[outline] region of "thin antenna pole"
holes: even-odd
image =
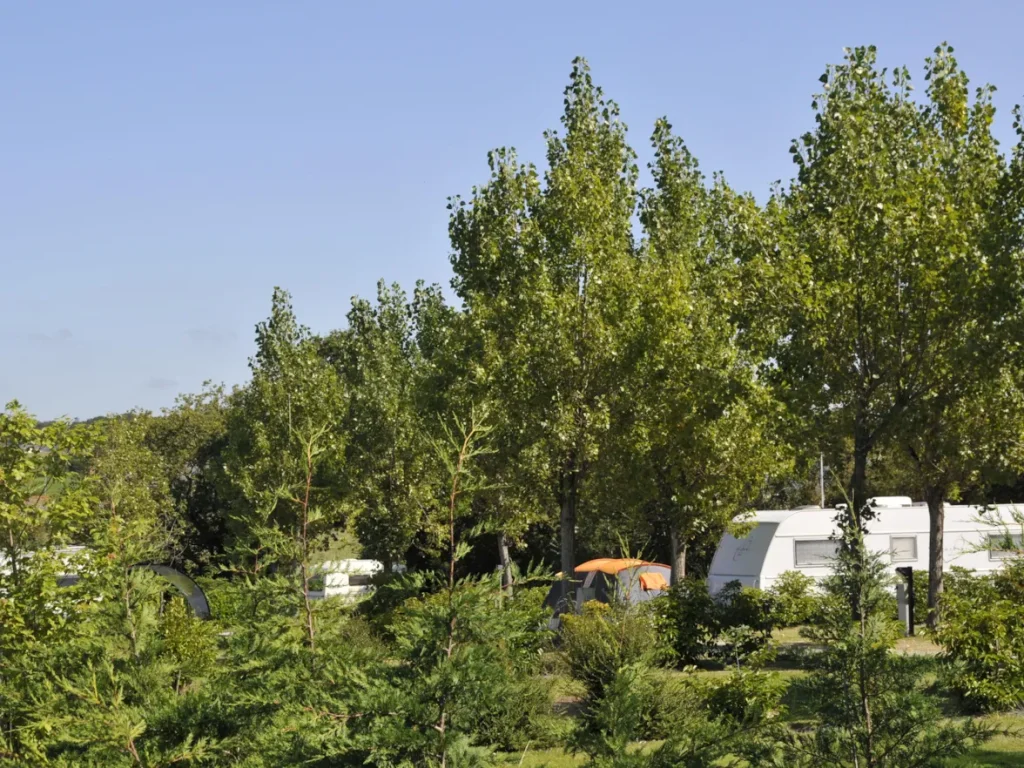
[[[820,474],[819,472],[820,485],[821,507],[825,508],[825,493],[824,470],[824,458],[823,453],[820,456]]]

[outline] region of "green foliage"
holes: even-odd
[[[669,639],[677,657],[682,663],[692,663],[705,656],[712,647],[721,629],[716,603],[709,593],[705,580],[689,578],[672,585],[667,595],[652,601],[659,606],[659,614],[664,616],[670,629]]]
[[[891,578],[881,557],[866,551],[860,520],[850,511],[840,516],[842,539],[833,574],[826,579],[819,622],[804,631],[810,639],[823,648],[811,658],[813,669],[807,683],[818,721],[814,732],[796,734],[787,747],[787,765],[802,766],[930,766],[942,758],[963,754],[971,745],[992,736],[991,728],[978,722],[953,723],[946,720],[933,697],[924,692],[919,661],[892,651],[902,629],[888,612],[888,589]]]
[[[777,624],[777,604],[773,594],[753,587],[744,587],[735,581],[726,585],[715,597],[716,611],[718,615],[717,624],[722,632],[730,656],[746,655],[763,647],[770,641],[772,633]]]
[[[583,614],[564,616],[563,647],[572,673],[585,684],[586,694],[570,745],[573,750],[585,752],[594,766],[690,766],[735,765],[742,757],[761,765],[778,754],[778,719],[782,713],[780,698],[784,687],[776,677],[752,668],[736,672],[715,685],[690,676],[670,681],[650,666],[658,656],[650,635],[651,612],[643,610],[627,610],[589,602]],[[636,741],[663,739],[662,745],[648,749],[635,748]]]
[[[178,678],[177,687],[189,684],[196,680],[206,677],[214,670],[217,650],[214,626],[195,617],[181,598],[173,598],[165,605],[162,618],[163,652],[177,671]]]
[[[649,739],[655,726],[660,684],[653,676],[651,668],[641,660],[604,673],[607,677],[599,691],[594,690],[589,693],[569,745],[575,750],[586,752],[591,758],[591,764],[595,766],[620,766],[634,764],[645,765],[644,758],[629,754],[633,742]]]
[[[563,652],[571,675],[585,685],[591,698],[600,699],[606,686],[611,685],[620,669],[634,665],[647,666],[655,660],[658,649],[657,628],[652,613],[648,610],[630,608],[626,606],[590,601],[584,604],[582,614],[564,614],[561,638]]]
[[[297,323],[287,292],[275,289],[270,317],[256,327],[257,353],[250,363],[253,375],[249,386],[234,395],[228,418],[228,445],[224,453],[228,477],[237,485],[245,502],[236,513],[239,526],[248,527],[243,515],[252,514],[267,525],[291,528],[299,522],[304,504],[317,512],[317,527],[324,529],[343,521],[342,491],[338,480],[344,464],[346,436],[342,429],[348,395],[334,368],[324,361],[309,330]],[[316,456],[306,454],[311,442],[316,444]],[[306,475],[312,459],[316,472],[311,478]]]
[[[596,492],[602,504],[601,517],[610,516],[618,526],[628,525],[635,536],[652,537],[668,531],[677,577],[685,576],[687,552],[709,539],[716,539],[758,493],[765,479],[785,466],[786,448],[769,436],[776,405],[755,374],[756,361],[737,345],[738,326],[727,308],[737,304],[739,288],[733,220],[745,202],[736,196],[719,176],[708,189],[695,160],[664,118],[657,122],[651,142],[656,160],[650,166],[656,186],[639,194],[640,220],[646,235],[631,282],[632,292],[621,300],[630,310],[623,323],[618,387],[610,397],[611,413]]]
[[[948,665],[945,674],[948,685],[961,696],[970,707],[981,710],[1003,710],[1017,708],[1024,702],[1024,593],[1021,588],[1024,566],[1020,561],[1015,561],[995,576],[978,576],[965,572],[957,572],[947,575],[948,583],[942,601],[943,619],[935,638],[943,649],[943,658]]]
[[[656,613],[662,620],[666,629],[665,643],[671,644],[675,659],[685,664],[691,664],[705,658],[718,656],[731,660],[746,656],[766,646],[770,641],[772,632],[778,624],[778,608],[774,594],[754,588],[741,586],[739,582],[731,582],[714,597],[709,594],[706,582],[701,579],[686,579],[672,586],[668,594],[652,602]]]
[[[569,574],[574,566],[576,518],[582,505],[586,478],[600,454],[601,439],[609,425],[609,397],[619,384],[616,374],[622,341],[621,327],[632,306],[627,294],[637,263],[632,230],[638,169],[616,106],[594,85],[586,61],[577,58],[565,93],[564,132],[546,132],[548,169],[541,180],[533,165],[521,165],[512,150],[497,150],[488,157],[492,176],[487,184],[474,190],[470,204],[454,197],[449,203],[454,286],[465,307],[475,350],[473,385],[503,418],[496,431],[490,474],[509,491],[492,499],[492,514],[515,538],[547,508],[549,520],[557,514],[561,524],[560,570]]]
[[[790,627],[809,623],[814,619],[818,606],[818,599],[814,592],[815,580],[806,574],[799,571],[792,570],[781,573],[770,590],[775,600],[775,617],[777,625],[783,627]]]
[[[322,351],[342,375],[350,394],[346,428],[349,437],[346,449],[349,502],[355,509],[355,528],[367,556],[381,560],[387,569],[404,558],[415,537],[432,517],[439,467],[429,441],[436,428],[436,414],[430,409],[424,389],[430,384],[429,360],[417,341],[423,330],[423,285],[417,287],[417,301],[410,303],[398,285],[389,287],[380,281],[376,306],[357,298],[348,314],[348,329],[333,334],[322,342]]]
[[[177,516],[184,528],[181,543],[182,559],[197,568],[209,568],[213,559],[224,552],[227,545],[228,511],[235,502],[236,491],[225,477],[223,455],[227,440],[228,399],[222,387],[207,385],[200,394],[179,396],[174,407],[146,420],[144,444],[160,461]]]

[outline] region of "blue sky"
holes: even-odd
[[[1001,111],[997,131],[1007,147],[1012,137],[1009,107],[1024,99],[1024,3],[1008,2],[799,3],[460,3],[222,2],[7,3],[0,12],[0,401],[16,398],[44,419],[64,413],[83,418],[137,406],[158,409],[209,379],[231,385],[246,380],[254,323],[267,314],[274,284],[291,290],[300,319],[318,332],[342,326],[352,294],[373,295],[378,277],[412,286],[417,277],[448,285],[447,198],[487,179],[486,152],[495,146],[514,145],[523,158],[543,162],[542,131],[557,126],[571,59],[586,55],[596,79],[619,104],[642,162],[655,117],[666,114],[708,171],[723,170],[732,185],[763,197],[772,180],[790,178],[789,140],[812,126],[811,97],[826,63],[841,60],[843,46],[875,43],[885,65],[908,64],[919,81],[924,58],[943,39],[952,42],[974,85],[994,82]]]

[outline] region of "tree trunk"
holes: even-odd
[[[681,544],[681,538],[674,527],[670,533],[672,554],[671,567],[671,583],[674,585],[680,583],[686,576],[686,563],[687,547],[684,541]]]
[[[512,565],[509,552],[508,538],[503,530],[498,535],[498,548],[499,560],[501,568],[501,582],[503,590],[511,596],[513,587],[512,578]]]
[[[852,506],[851,512],[858,523],[862,520],[862,511],[867,501],[867,464],[870,446],[866,438],[859,434],[855,437],[854,466],[850,489]]]
[[[929,576],[928,599],[928,625],[930,629],[937,629],[940,618],[940,602],[943,589],[944,545],[944,506],[945,488],[928,488],[925,495],[928,506],[930,527],[929,532],[929,562],[928,566]]]
[[[577,487],[575,471],[570,470],[564,471],[561,482],[560,539],[560,562],[563,579],[568,585],[566,591],[568,597],[568,593],[574,591],[571,581],[573,578],[575,566],[575,534],[577,503]]]

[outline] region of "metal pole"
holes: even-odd
[[[901,567],[896,569],[896,572],[906,580],[907,623],[905,629],[907,636],[915,636],[914,625],[915,597],[913,578],[913,571],[912,567]]]
[[[820,471],[819,475],[820,483],[821,508],[825,508],[825,494],[824,471],[824,459],[823,452],[820,456]]]

